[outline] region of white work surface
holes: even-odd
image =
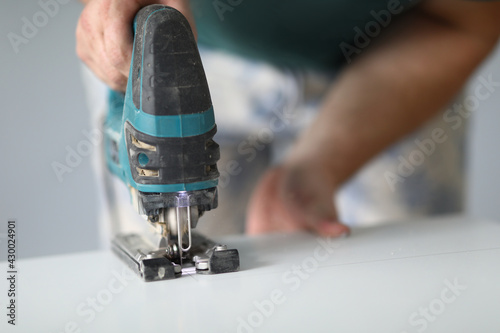
[[[321,240],[309,234],[275,235],[254,238],[240,237],[223,240],[229,245],[239,249],[241,258],[241,272],[207,276],[184,276],[175,280],[146,283],[137,278],[110,252],[95,252],[19,261],[18,304],[18,326],[6,325],[6,316],[2,313],[1,332],[243,332],[454,332],[500,332],[500,222],[472,221],[457,216],[442,219],[416,221],[354,230],[349,238],[338,240]],[[6,285],[2,286],[0,301],[5,314]]]

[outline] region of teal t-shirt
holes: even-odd
[[[200,44],[253,58],[270,62],[280,66],[327,68],[334,69],[349,61],[364,48],[386,27],[405,12],[414,6],[418,0],[272,0],[190,0],[198,29],[198,39]]]

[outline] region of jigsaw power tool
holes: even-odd
[[[203,213],[217,207],[217,196],[219,145],[212,139],[216,132],[215,118],[208,86],[196,42],[187,20],[181,13],[170,7],[159,5],[143,7],[136,15],[133,26],[134,40],[131,66],[125,94],[110,90],[108,114],[105,123],[105,146],[106,160],[109,170],[121,179],[130,189],[132,204],[154,229],[158,240],[156,244],[139,234],[117,234],[113,241],[113,250],[135,271],[146,281],[164,280],[191,273],[213,274],[237,271],[239,267],[239,251],[211,241],[193,230]]]

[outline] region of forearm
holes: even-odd
[[[425,7],[415,11],[397,22],[352,64],[341,74],[325,100],[321,111],[316,120],[300,139],[287,162],[292,165],[314,161],[328,169],[333,178],[329,181],[339,184],[351,177],[357,170],[378,153],[405,135],[414,130],[441,110],[461,88],[471,73],[493,48],[498,34],[498,27],[487,26],[497,24],[494,18],[478,29],[475,21],[466,23],[453,21],[457,15],[453,14],[451,19],[439,17],[440,11],[431,8],[430,13]],[[479,14],[477,20],[484,19],[484,14]],[[491,5],[498,13],[498,4]]]

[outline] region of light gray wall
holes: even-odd
[[[0,234],[8,218],[16,218],[18,222],[19,252],[24,257],[95,249],[98,245],[97,221],[95,208],[94,189],[89,157],[83,157],[81,164],[73,168],[71,173],[65,174],[62,183],[58,180],[51,164],[55,162],[65,163],[68,146],[74,149],[85,138],[81,131],[91,128],[80,79],[79,64],[74,52],[74,31],[81,6],[76,0],[60,6],[59,12],[26,43],[19,46],[19,52],[15,53],[8,39],[10,31],[22,36],[23,16],[31,20],[41,9],[37,1],[17,0],[3,0],[0,6],[0,90],[3,116],[0,122],[0,175],[1,179],[0,204]],[[500,90],[481,104],[480,109],[476,112],[472,126],[473,134],[469,140],[472,151],[469,160],[469,190],[468,212],[472,215],[500,218],[500,201],[497,193],[500,186],[500,133],[497,128],[500,123]],[[479,74],[484,75],[492,74],[494,80],[500,81],[500,51],[486,63]]]
[[[469,167],[468,176],[468,200],[467,211],[472,216],[492,218],[500,220],[500,197],[499,193],[500,187],[500,86],[497,86],[491,97],[481,102],[480,106],[472,118],[472,134],[469,140],[470,154],[468,158]],[[478,77],[491,75],[493,80],[500,84],[500,46],[495,51],[470,80],[470,86],[473,87]]]
[[[95,249],[98,244],[95,206],[89,157],[83,158],[81,164],[59,182],[51,166],[53,161],[64,162],[67,145],[74,148],[83,138],[82,130],[89,129],[89,118],[80,81],[79,64],[74,49],[74,33],[81,6],[77,1],[71,0],[68,4],[60,5],[59,11],[25,44],[20,44],[18,54],[14,51],[8,38],[10,32],[22,36],[23,16],[31,21],[41,10],[38,1],[18,0],[3,0],[0,6],[0,89],[2,116],[0,123],[0,189],[0,234],[8,218],[17,218],[18,224],[19,254],[24,257]],[[0,253],[5,253],[2,242]]]

